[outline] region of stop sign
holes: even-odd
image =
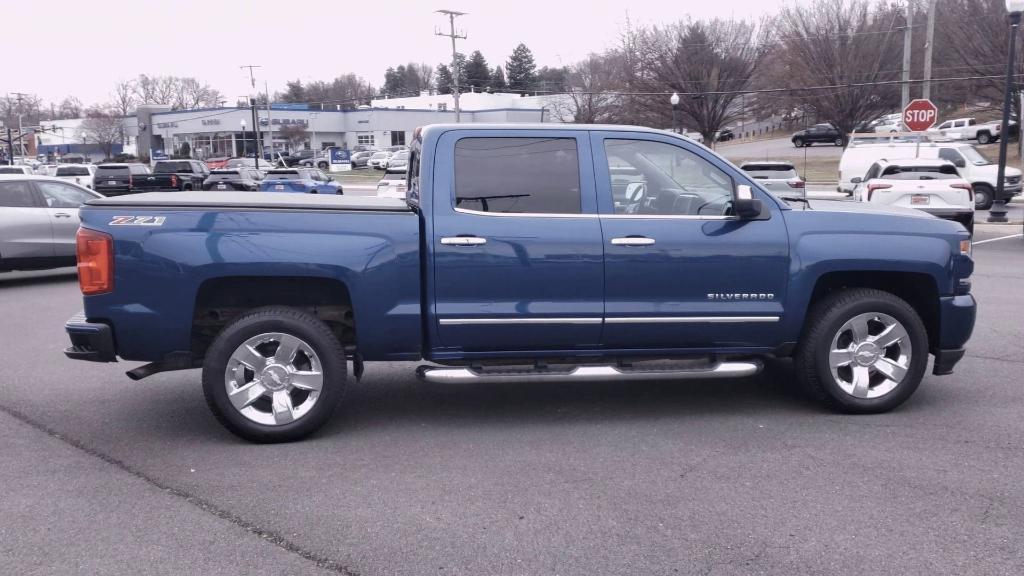
[[[929,99],[915,99],[908,103],[903,111],[902,118],[904,124],[908,130],[915,132],[920,132],[925,131],[933,126],[937,120],[937,108]]]

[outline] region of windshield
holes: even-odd
[[[959,150],[966,160],[977,166],[981,166],[990,164],[989,160],[982,155],[972,146],[967,146],[959,149]]]
[[[386,152],[379,152],[374,154],[371,158],[378,159],[383,158],[387,158],[390,154]]]
[[[55,176],[86,176],[90,175],[89,170],[85,167],[63,166],[57,168]]]

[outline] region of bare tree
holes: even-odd
[[[81,125],[81,135],[84,141],[94,143],[101,147],[106,157],[110,158],[113,154],[113,146],[120,141],[123,123],[123,119],[118,114],[117,110],[111,105],[90,107],[86,112],[86,116]]]
[[[83,106],[79,99],[73,96],[68,96],[62,100],[56,109],[56,118],[61,119],[78,118],[82,116]]]
[[[311,103],[323,103],[327,105],[340,105],[344,108],[354,108],[359,105],[368,103],[376,94],[376,90],[370,84],[360,77],[354,74],[346,74],[335,78],[332,82],[316,81],[305,85],[305,92],[306,100]]]
[[[278,133],[280,136],[288,141],[290,149],[294,149],[299,148],[302,144],[308,140],[308,132],[304,126],[296,124],[289,124],[281,127]]]
[[[568,91],[564,94],[557,95],[552,98],[553,114],[562,120],[578,123],[609,123],[614,121],[620,98],[614,91],[615,76],[614,63],[607,57],[595,54],[591,54],[584,60],[569,67],[567,73]]]
[[[136,80],[130,83],[133,104],[155,104],[168,105],[175,109],[188,109],[200,107],[217,107],[223,99],[219,91],[190,77],[160,76],[149,76],[141,73]],[[117,90],[126,90],[130,87],[118,85]]]
[[[112,104],[121,116],[127,116],[136,109],[137,101],[134,90],[134,81],[129,80],[127,81],[120,81],[116,83],[112,95]]]
[[[640,47],[643,58],[651,63],[648,77],[640,79],[638,87],[650,92],[681,93],[678,113],[680,121],[693,125],[707,142],[711,142],[718,131],[742,112],[737,104],[740,94],[750,86],[755,70],[768,50],[771,26],[744,21],[715,19],[707,21],[688,21],[662,28],[654,27],[643,32]],[[662,125],[667,125],[672,111],[667,94],[640,99],[641,108]]]
[[[815,0],[809,4],[789,6],[781,11],[777,23],[781,39],[777,56],[786,64],[777,80],[781,84],[792,88],[799,101],[815,112],[818,120],[828,121],[845,135],[851,133],[858,123],[871,120],[899,105],[899,84],[879,85],[875,83],[899,79],[899,69],[892,63],[899,62],[902,52],[902,19],[900,7],[889,4],[871,5],[868,0]],[[830,87],[826,89],[808,89],[808,87]]]

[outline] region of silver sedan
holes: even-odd
[[[84,202],[102,196],[81,186],[52,177],[23,175],[0,175],[0,271],[53,268],[74,265],[76,261],[76,235],[79,225],[78,209]]]

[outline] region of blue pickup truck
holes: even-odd
[[[417,131],[411,144],[406,199],[264,193],[158,193],[92,200],[82,209],[77,258],[85,311],[67,322],[70,358],[104,362],[123,360],[149,362],[128,372],[134,380],[165,370],[200,368],[207,403],[221,423],[242,438],[260,442],[289,441],[305,436],[324,424],[341,400],[348,379],[361,377],[364,361],[426,361],[417,374],[427,382],[562,381],[625,379],[701,379],[748,376],[761,370],[767,357],[793,357],[796,376],[813,395],[832,408],[847,413],[877,413],[899,406],[917,389],[933,354],[933,374],[949,374],[962,355],[975,321],[970,237],[962,225],[910,210],[876,208],[857,203],[780,198],[702,145],[665,131],[618,126],[552,125],[432,125]]]

